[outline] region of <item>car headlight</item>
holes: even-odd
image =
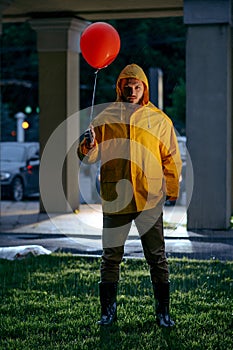
[[[0,180],[3,181],[9,179],[11,175],[9,172],[1,172],[0,176]]]

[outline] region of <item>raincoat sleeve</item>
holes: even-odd
[[[161,150],[162,166],[165,179],[166,187],[166,195],[175,199],[179,197],[179,182],[181,173],[182,165],[178,143],[176,135],[173,126],[172,122],[165,121],[163,131],[161,138]]]

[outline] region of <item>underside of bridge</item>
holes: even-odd
[[[183,0],[170,0],[166,1],[162,0],[146,0],[142,1],[136,0],[127,0],[129,1],[119,0],[116,2],[108,0],[89,0],[83,1],[71,0],[61,1],[57,0],[39,1],[21,0],[13,1],[7,0],[1,2],[5,3],[4,19],[9,21],[28,20],[35,16],[50,17],[52,14],[59,15],[59,13],[81,18],[92,21],[97,20],[139,18],[151,18],[179,16],[183,16]]]

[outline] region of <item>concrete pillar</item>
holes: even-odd
[[[69,212],[78,208],[79,204],[78,173],[78,161],[75,150],[79,134],[79,118],[78,114],[79,108],[79,49],[80,35],[88,23],[76,18],[41,18],[31,20],[32,28],[36,30],[37,34],[39,59],[39,93],[40,115],[40,143],[42,159],[40,174],[41,210],[53,213],[62,212]]]
[[[162,110],[163,110],[163,72],[160,68],[156,68],[152,67],[150,68],[149,69],[149,76],[150,94],[150,98],[151,102],[155,104],[156,106]]]
[[[186,65],[187,109],[186,129],[187,133],[187,147],[191,157],[194,174],[194,185],[191,202],[187,214],[187,230],[200,229],[226,229],[230,226],[231,208],[231,178],[232,126],[232,30],[231,26],[232,16],[232,0],[184,0],[184,22],[187,26]],[[192,194],[188,193],[188,197]]]

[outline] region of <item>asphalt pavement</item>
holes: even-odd
[[[38,198],[30,199],[21,202],[5,201],[1,201],[0,247],[15,247],[35,245],[41,246],[53,252],[68,252],[73,254],[86,255],[101,255],[102,251],[102,212],[100,204],[82,204],[75,212],[62,214],[51,213],[40,213]],[[191,232],[186,229],[186,207],[176,205],[175,207],[164,207],[164,231],[167,257],[185,257],[195,259],[206,259],[233,260],[233,230],[221,231],[204,230],[197,232]],[[139,235],[134,224],[132,226],[125,245],[125,257],[136,257],[140,258],[144,256]]]

